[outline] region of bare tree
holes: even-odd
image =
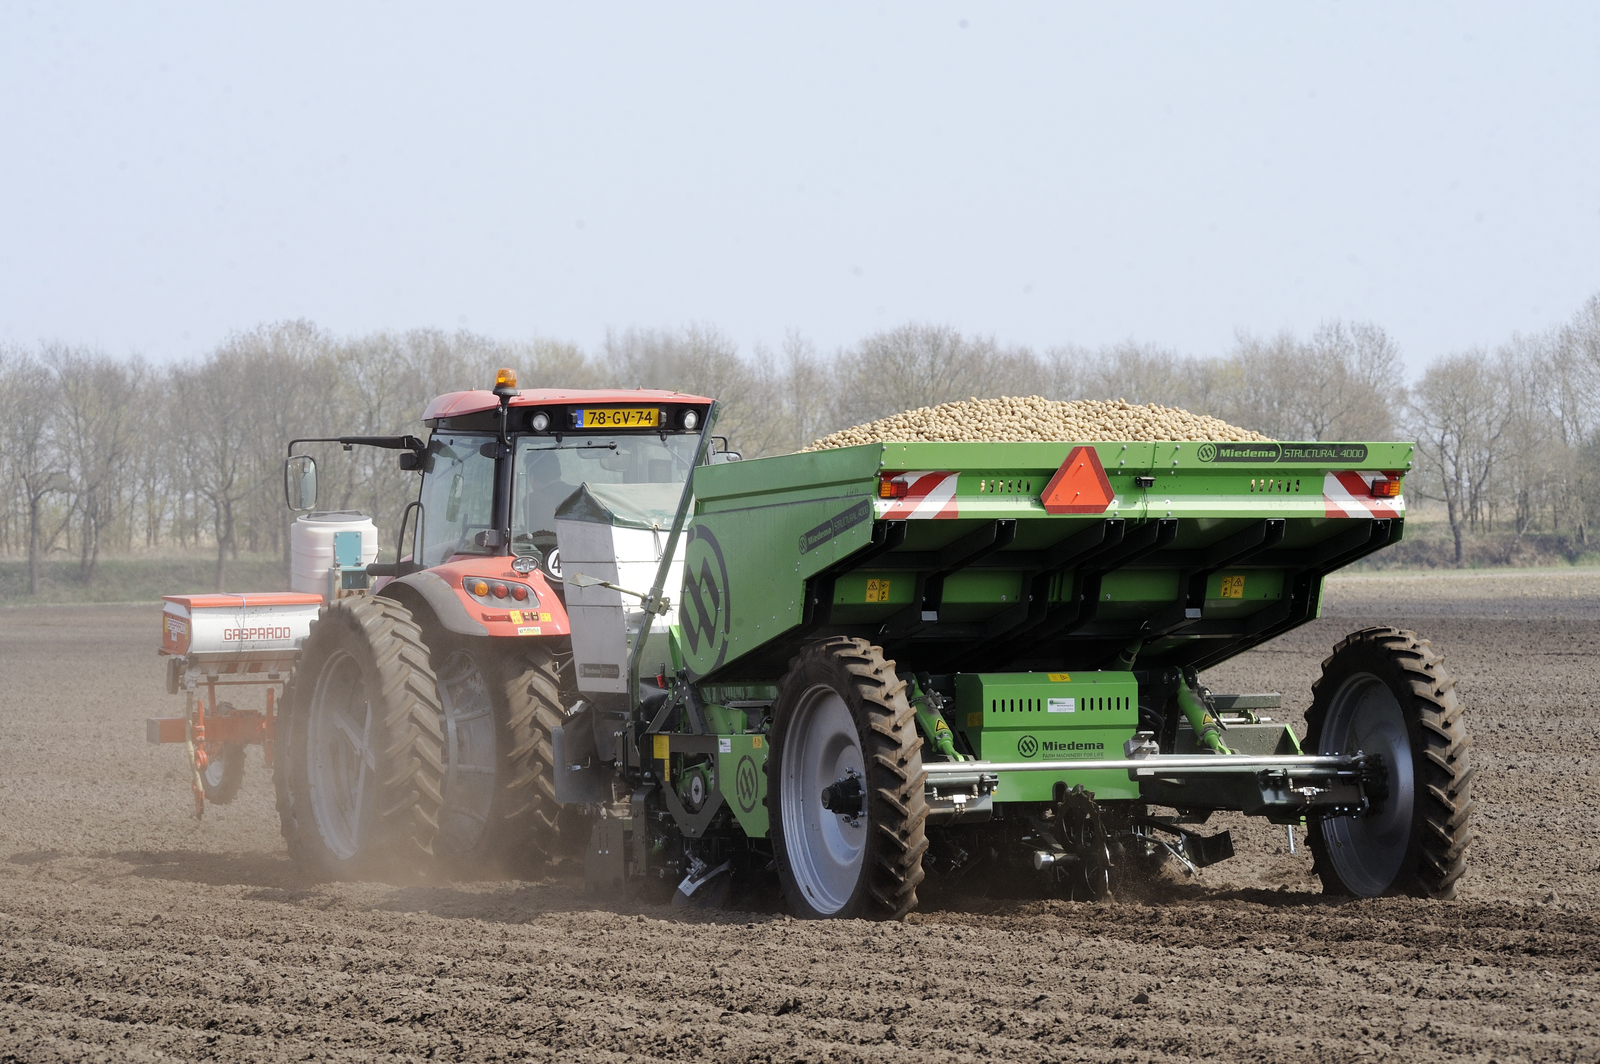
[[[1131,403],[1179,406],[1199,413],[1209,413],[1217,375],[1212,361],[1183,356],[1158,346],[1129,340],[1092,352],[1076,346],[1052,348],[1044,356],[1044,366],[1050,377],[1048,397],[1059,399],[1122,399]]]
[[[1455,565],[1463,564],[1465,529],[1481,520],[1483,506],[1505,448],[1505,439],[1513,411],[1503,383],[1490,359],[1481,350],[1442,357],[1429,366],[1412,396],[1409,412],[1417,440],[1418,494],[1444,502],[1454,542]]]
[[[1333,321],[1319,326],[1308,343],[1285,331],[1267,340],[1241,333],[1232,354],[1217,367],[1220,407],[1213,413],[1280,439],[1337,440],[1373,440],[1391,437],[1405,393],[1403,363],[1398,348],[1380,328],[1371,324]]]
[[[69,479],[78,532],[79,579],[86,584],[94,580],[105,530],[120,517],[127,499],[124,478],[135,444],[145,423],[138,397],[148,372],[141,359],[118,360],[96,350],[56,344],[46,346],[43,357],[52,370],[60,411],[58,443],[67,455]]]
[[[780,399],[772,393],[770,378],[741,358],[733,340],[712,325],[694,324],[677,331],[632,329],[621,332],[608,332],[603,349],[603,361],[615,386],[663,388],[711,397],[723,403],[719,431],[745,442],[753,454],[767,453],[783,433],[782,419],[772,419],[773,407]]]
[[[53,496],[69,490],[69,460],[55,433],[59,417],[58,394],[55,379],[49,368],[28,354],[13,350],[0,365],[0,401],[3,405],[3,422],[0,426],[7,469],[17,488],[18,499],[25,514],[28,596],[39,595],[39,563],[57,539],[71,513],[58,524],[50,524],[46,502]]]
[[[237,554],[239,505],[258,488],[250,476],[248,434],[239,428],[251,416],[254,397],[249,389],[248,352],[224,346],[202,362],[174,370],[170,378],[175,393],[184,396],[175,413],[177,449],[186,474],[187,484],[206,510],[216,551],[214,586],[218,592],[224,590],[228,557]]]
[[[794,329],[785,335],[780,362],[761,350],[757,352],[758,363],[774,366],[780,377],[774,391],[785,415],[786,430],[773,446],[774,454],[796,450],[831,431],[831,402],[830,366],[823,362],[812,342]]]
[[[1052,367],[1025,347],[1002,347],[990,336],[965,336],[952,327],[913,323],[870,335],[835,358],[832,374],[833,409],[828,431],[880,418],[896,412],[982,396],[1039,394],[1057,386]]]

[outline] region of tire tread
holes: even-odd
[[[917,888],[924,878],[922,859],[929,845],[926,835],[927,804],[924,792],[926,777],[921,760],[922,739],[917,731],[914,712],[905,695],[907,685],[897,674],[894,661],[885,658],[882,649],[864,639],[839,636],[809,644],[791,663],[789,672],[780,685],[780,691],[789,690],[801,670],[835,667],[848,678],[866,715],[863,730],[868,747],[862,751],[864,762],[878,769],[878,780],[887,782],[869,793],[868,817],[876,839],[868,867],[864,911],[853,915],[892,920],[901,919],[918,906]],[[768,793],[776,794],[779,768],[775,757],[768,765],[773,780]]]
[[[1332,692],[1323,691],[1330,666],[1344,654],[1377,651],[1409,675],[1412,698],[1402,709],[1415,718],[1424,747],[1415,761],[1422,775],[1418,782],[1413,860],[1409,859],[1389,892],[1441,899],[1453,898],[1466,868],[1466,854],[1473,837],[1471,820],[1477,806],[1472,794],[1476,771],[1470,762],[1471,741],[1465,730],[1464,707],[1455,694],[1456,679],[1444,668],[1444,657],[1413,632],[1387,626],[1375,626],[1351,633],[1334,646],[1332,654],[1322,663],[1323,675],[1313,687],[1313,704],[1307,714],[1308,748],[1314,748],[1321,731]],[[1347,894],[1335,870],[1321,831],[1308,831],[1314,871],[1322,881],[1326,893]]]

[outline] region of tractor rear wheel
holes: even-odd
[[[443,746],[435,681],[421,633],[408,610],[393,600],[360,596],[338,600],[323,609],[308,635],[280,711],[277,764],[280,822],[292,855],[337,876],[428,870],[442,802]]]
[[[1453,897],[1465,868],[1465,851],[1471,839],[1473,769],[1462,707],[1442,658],[1412,632],[1376,626],[1353,633],[1336,645],[1313,689],[1313,703],[1307,714],[1307,747],[1319,754],[1382,754],[1388,776],[1388,794],[1377,811],[1367,816],[1328,818],[1312,824],[1308,833],[1316,871],[1327,893],[1369,897],[1398,894],[1447,899]]]
[[[880,648],[861,639],[838,637],[811,644],[794,659],[775,703],[768,769],[775,858],[783,892],[793,914],[805,918],[901,918],[915,907],[927,843],[922,744],[902,681]]]

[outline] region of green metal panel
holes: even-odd
[[[999,674],[966,673],[955,676],[956,712],[952,724],[965,735],[980,759],[994,761],[1113,759],[1123,757],[1123,743],[1137,731],[1138,687],[1132,672],[1092,672]],[[1100,770],[1074,773],[1001,773],[995,801],[1050,801],[1056,781],[1083,785],[1101,800],[1138,798],[1139,788],[1124,771]]]
[[[769,829],[766,760],[770,747],[765,736],[758,734],[718,735],[717,781],[727,804],[732,810],[746,836],[752,838],[765,838]]]
[[[1340,470],[1405,472],[1411,466],[1411,444],[1263,444],[1091,442],[1116,495],[1103,514],[1048,515],[1039,498],[1045,486],[1078,443],[879,443],[699,468],[695,472],[696,510],[686,537],[687,565],[680,612],[683,658],[692,678],[771,683],[805,642],[830,634],[855,634],[880,644],[905,669],[1094,667],[1143,637],[1140,665],[1211,665],[1316,615],[1324,573],[1399,538],[1405,504],[1398,498],[1346,513],[1330,503]],[[912,514],[878,497],[879,474],[942,472],[949,504]],[[1087,535],[1105,535],[1107,550],[1051,569],[1041,559]],[[1230,565],[1230,544],[1270,526],[1271,542],[1258,553]],[[977,536],[1006,541],[974,561],[949,561]],[[1029,614],[1030,603],[1049,602],[1051,627]],[[1222,579],[1243,576],[1240,594]],[[980,654],[982,662],[951,660]]]

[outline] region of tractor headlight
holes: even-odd
[[[542,432],[548,429],[550,421],[548,414],[542,411],[534,413],[530,421],[530,426],[534,432]]]
[[[685,411],[681,417],[681,424],[685,430],[693,431],[697,428],[699,421],[699,416],[697,411],[691,409]]]

